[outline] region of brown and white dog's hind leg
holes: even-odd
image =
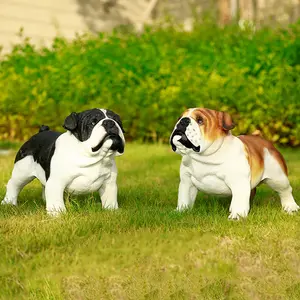
[[[290,185],[288,178],[287,178],[284,173],[280,178],[271,178],[265,179],[265,183],[267,184],[274,190],[279,194],[281,202],[282,207],[287,213],[291,213],[299,210],[299,207],[295,201],[293,196],[292,193],[292,188]]]
[[[15,163],[10,180],[8,182],[6,188],[6,194],[4,198],[1,203],[2,204],[8,204],[17,205],[17,199],[19,194],[25,185],[31,182],[31,181],[36,177],[31,174],[31,169],[30,165],[32,164],[32,157],[28,156]]]
[[[295,201],[292,192],[292,188],[290,184],[289,180],[287,176],[287,169],[284,160],[280,155],[280,161],[278,157],[276,159],[275,155],[278,153],[273,151],[273,155],[267,152],[265,159],[265,167],[264,182],[268,185],[275,191],[279,194],[281,202],[282,207],[286,212],[291,213],[299,210],[299,207]]]

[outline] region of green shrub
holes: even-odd
[[[113,109],[120,114],[124,122],[127,140],[136,139],[146,141],[167,141],[175,123],[181,112],[188,107],[202,106],[231,112],[236,123],[235,134],[250,133],[259,128],[266,138],[283,145],[298,146],[300,142],[300,23],[295,24],[286,29],[262,29],[255,32],[243,31],[233,25],[221,28],[209,23],[197,25],[193,32],[185,32],[172,28],[149,27],[141,36],[131,33],[120,33],[79,36],[70,43],[60,37],[55,38],[51,48],[36,49],[28,39],[23,39],[11,52],[0,60],[0,140],[23,140],[36,131],[41,124],[46,124],[59,131],[64,119],[71,111],[80,111],[87,108],[100,107]]]

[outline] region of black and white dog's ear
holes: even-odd
[[[106,112],[107,117],[111,118],[117,122],[121,129],[124,134],[125,132],[125,130],[124,130],[122,122],[120,116],[116,113],[112,111],[107,109]]]
[[[116,121],[119,125],[123,133],[125,133],[125,131],[123,127],[123,126],[120,116],[117,114],[114,115],[116,116],[115,119]]]
[[[76,112],[73,112],[67,117],[66,118],[63,125],[64,128],[70,131],[72,131],[76,129],[78,122],[78,116]]]

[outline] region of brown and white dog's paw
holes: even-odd
[[[191,209],[191,207],[187,206],[176,206],[178,207],[174,210],[178,212],[183,212],[187,211]]]
[[[291,213],[296,212],[298,211],[300,207],[298,206],[296,202],[292,201],[294,202],[287,203],[283,205],[283,210],[289,214],[293,214]]]

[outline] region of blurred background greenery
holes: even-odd
[[[265,137],[283,145],[297,146],[300,142],[300,22],[281,28],[272,29],[264,28],[254,31],[250,28],[242,29],[236,25],[218,26],[209,21],[196,25],[191,32],[183,31],[172,25],[168,27],[154,26],[149,27],[141,34],[115,30],[113,34],[83,35],[78,37],[70,42],[60,37],[55,38],[51,47],[38,49],[25,38],[13,48],[12,52],[5,55],[0,62],[0,140],[23,140],[35,132],[41,124],[48,124],[52,129],[61,130],[64,118],[72,111],[78,111],[92,107],[106,107],[116,111],[122,116],[128,140],[159,141],[166,142],[179,115],[185,108],[199,106],[228,111],[232,114],[237,126],[233,132],[239,134],[250,133],[257,129],[261,130]]]
[[[127,140],[136,140],[146,142],[167,142],[175,122],[185,108],[201,106],[230,112],[237,126],[233,131],[234,134],[247,134],[259,129],[264,136],[277,144],[296,147],[300,145],[300,20],[284,26],[258,26],[247,20],[242,23],[235,20],[220,22],[211,16],[194,22],[189,30],[170,19],[146,25],[139,32],[131,25],[118,27],[109,33],[87,33],[78,35],[71,40],[57,34],[50,45],[39,48],[20,30],[19,41],[10,51],[0,55],[0,141],[23,141],[38,130],[39,126],[43,124],[49,125],[52,129],[61,131],[64,118],[71,112],[95,107],[100,108],[110,108],[120,114],[125,126]]]

